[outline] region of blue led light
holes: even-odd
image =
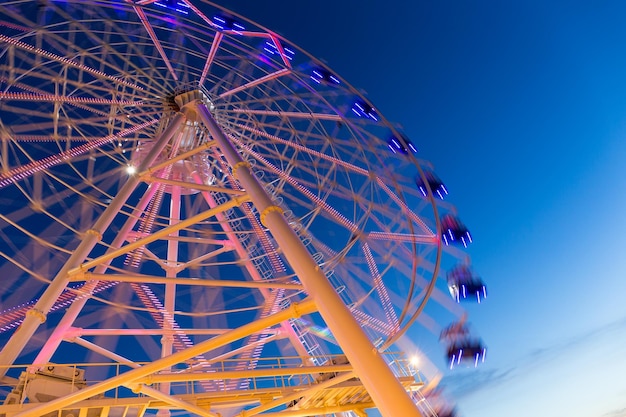
[[[341,84],[338,78],[334,76],[331,72],[324,68],[319,67],[312,70],[312,78],[319,84]]]
[[[425,180],[419,175],[416,176],[415,181],[418,188],[423,196],[427,197],[426,187],[426,183],[427,183],[434,195],[438,196],[442,201],[448,193],[448,191],[442,182],[435,173],[429,170],[424,170],[424,176]]]
[[[161,0],[154,3],[157,6],[183,14],[188,15],[188,10],[190,7],[185,3],[181,1],[173,0]]]
[[[264,50],[270,54],[280,56],[280,54],[278,48],[273,42],[267,41],[265,43]],[[294,51],[288,48],[283,46],[283,56],[287,59],[291,61],[296,53]]]
[[[378,121],[377,114],[374,108],[362,100],[358,99],[354,103],[352,109],[358,116],[376,121]]]
[[[468,230],[455,216],[447,215],[441,219],[442,237],[446,245],[452,243],[463,244],[464,247],[467,247],[468,243],[474,243]]]
[[[227,31],[231,31],[236,33],[240,33],[242,31],[246,28],[238,22],[228,16],[216,15],[213,18],[213,22],[220,30]]]

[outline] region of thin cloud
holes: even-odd
[[[515,376],[515,368],[511,368],[506,370],[492,369],[474,369],[467,371],[452,374],[443,378],[441,384],[453,398],[458,399],[470,395],[475,392],[484,390],[496,385],[500,384],[510,379]]]
[[[626,408],[621,408],[623,409],[615,410],[604,414],[600,417],[626,417]]]
[[[575,335],[562,340],[549,346],[531,350],[522,357],[511,361],[512,365],[505,369],[488,367],[472,369],[466,371],[460,370],[444,377],[441,384],[452,397],[458,400],[478,392],[487,391],[494,387],[519,376],[521,372],[528,373],[530,369],[538,366],[557,357],[561,357],[569,353],[574,353],[586,345],[592,343],[599,338],[605,337],[617,332],[623,332],[626,327],[626,316],[620,319]],[[626,409],[620,409],[607,414],[601,417],[626,417]]]

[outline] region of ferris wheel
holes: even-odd
[[[462,250],[473,239],[444,198],[448,191],[427,162],[418,158],[416,144],[396,129],[365,97],[324,64],[271,31],[210,3],[185,0],[87,1],[8,1],[0,5],[0,242],[0,377],[0,413],[9,416],[114,416],[175,415],[227,416],[366,415],[365,409],[378,408],[383,415],[435,415],[420,392],[425,382],[407,358],[397,352],[414,323],[433,328],[424,306],[429,299],[456,318],[463,312],[457,303],[469,293],[486,296],[485,286],[469,273],[448,275],[452,298],[437,278],[466,258]]]

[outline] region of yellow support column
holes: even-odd
[[[249,163],[245,162],[222,131],[205,105],[199,101],[193,101],[186,106],[193,106],[232,168],[233,174],[247,192],[260,214],[260,220],[270,231],[293,269],[314,301],[319,311],[382,414],[386,417],[416,417],[421,415],[413,402],[338,295],[296,234],[291,228],[282,213],[282,209],[274,204],[250,169]]]

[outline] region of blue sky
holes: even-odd
[[[471,229],[475,242],[469,249],[474,269],[487,282],[490,296],[485,304],[468,306],[472,327],[489,348],[487,362],[477,369],[457,369],[446,373],[441,383],[463,417],[525,416],[626,417],[626,255],[626,184],[625,175],[626,147],[626,4],[622,1],[496,1],[468,2],[440,0],[368,2],[353,0],[319,0],[315,2],[240,0],[219,0],[221,4],[273,30],[329,64],[340,76],[364,91],[380,113],[399,125],[445,182],[461,219]],[[430,333],[431,344],[423,352],[442,367],[444,350]],[[420,334],[413,333],[421,348]]]
[[[278,32],[327,63],[354,86],[364,89],[375,106],[390,120],[401,124],[424,158],[430,160],[450,190],[450,198],[476,240],[470,251],[474,268],[489,285],[490,297],[486,304],[469,308],[471,323],[489,347],[488,362],[480,369],[455,371],[442,380],[462,416],[515,416],[626,417],[626,302],[626,221],[622,212],[625,206],[626,116],[626,3],[615,1],[585,2],[498,2],[406,1],[368,2],[323,0],[296,5],[286,0],[263,2],[246,0],[220,3]]]

